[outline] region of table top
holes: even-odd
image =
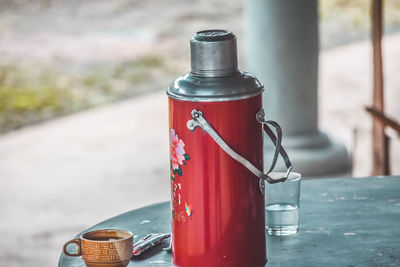
[[[300,209],[300,232],[290,236],[267,236],[267,249],[268,265],[275,266],[334,266],[400,266],[400,177],[371,177],[369,178],[340,178],[307,180],[302,182]],[[171,220],[169,202],[164,202],[128,212],[102,222],[83,232],[96,229],[111,228],[127,229],[133,232],[136,241],[149,233],[159,233],[170,232],[170,224]],[[164,244],[152,249],[141,256],[132,259],[128,266],[173,266],[170,253],[161,249],[169,244]],[[83,260],[79,257],[68,257],[61,253],[58,267],[85,267]]]

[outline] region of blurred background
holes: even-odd
[[[167,101],[165,89],[178,76],[190,70],[189,38],[198,30],[219,28],[232,30],[238,36],[239,64],[246,71],[244,10],[249,1],[195,0],[116,0],[112,1],[98,0],[0,0],[0,236],[0,266],[56,266],[64,242],[83,230],[102,220],[135,208],[169,199]],[[329,176],[346,176],[359,177],[372,175],[372,116],[365,111],[365,106],[371,106],[373,98],[371,27],[371,1],[359,0],[319,0],[318,5],[320,50],[318,72],[318,116],[319,128],[346,147],[352,166],[345,172]],[[383,9],[384,17],[383,60],[385,95],[385,112],[400,122],[400,0],[384,1]],[[391,174],[400,174],[400,142],[397,134],[388,128]],[[269,82],[261,80],[267,88]]]

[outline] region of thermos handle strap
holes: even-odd
[[[284,161],[287,171],[285,177],[287,178],[289,175],[293,167],[288,155],[286,151],[281,144],[282,138],[282,130],[280,126],[277,122],[271,120],[265,121],[265,113],[263,109],[261,109],[257,112],[256,117],[257,121],[263,124],[263,128],[264,130],[272,141],[275,147],[275,151],[273,161],[271,165],[270,170],[267,172],[269,173],[273,170],[276,164],[278,156],[280,154]],[[277,133],[277,136],[275,136],[274,132],[268,127],[268,123],[269,124],[274,127]]]
[[[225,143],[225,142],[218,134],[204,117],[201,111],[195,110],[191,112],[192,116],[192,120],[187,121],[187,126],[189,130],[194,131],[196,127],[200,127],[211,136],[216,143],[229,155],[234,159],[243,165],[248,169],[255,175],[271,184],[285,181],[291,172],[292,166],[286,152],[281,145],[282,135],[281,129],[277,123],[272,121],[264,121],[264,113],[262,109],[257,113],[257,120],[262,123],[266,132],[272,140],[275,146],[275,151],[273,163],[269,171],[265,174],[261,171],[245,158],[236,152]],[[277,179],[272,178],[269,174],[273,169],[276,163],[279,153],[284,159],[286,165],[288,169],[284,177]],[[266,125],[269,124],[276,128],[278,137],[276,137],[272,130]]]

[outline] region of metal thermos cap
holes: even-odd
[[[197,32],[190,40],[191,54],[191,71],[192,75],[200,77],[221,77],[233,75],[238,72],[237,49],[237,38],[231,31],[223,30],[206,30]]]

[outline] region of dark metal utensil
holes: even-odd
[[[166,233],[162,234],[158,233],[151,233],[153,234],[149,234],[134,244],[133,249],[133,256],[138,256],[142,254],[149,249],[160,244],[164,240],[170,237],[171,235],[170,233]]]

